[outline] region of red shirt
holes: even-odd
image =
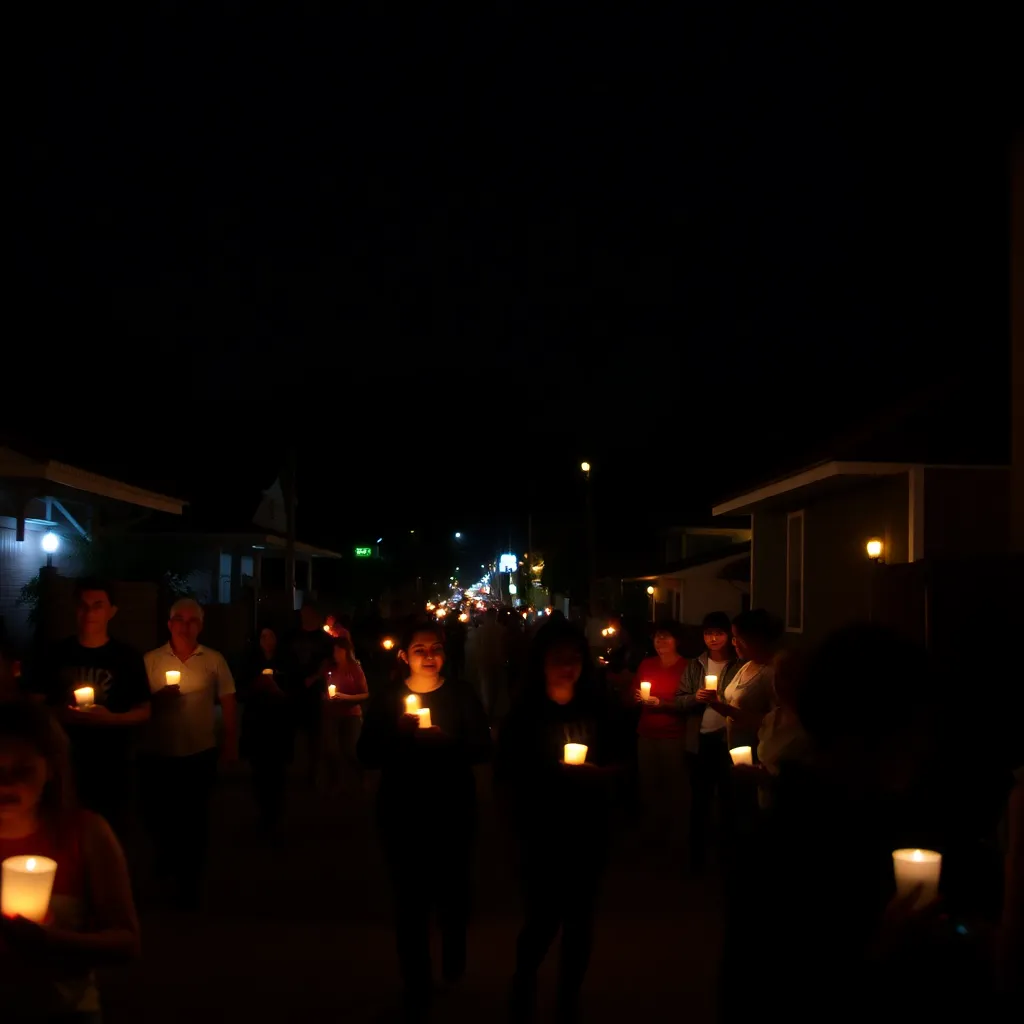
[[[356,695],[368,691],[365,676],[360,665],[356,663],[347,666],[344,670],[335,665],[327,673],[327,683],[336,685],[338,694]],[[363,716],[360,703],[332,702],[332,712],[343,717],[353,716],[358,717]]]
[[[669,667],[665,667],[658,656],[643,659],[637,671],[634,682],[634,690],[639,692],[640,682],[651,682],[651,696],[658,698],[661,704],[674,704],[677,690],[687,665],[687,659],[682,657]],[[645,737],[685,738],[685,722],[682,716],[643,707],[638,727],[638,736]]]

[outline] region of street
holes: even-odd
[[[207,912],[194,918],[157,909],[141,890],[144,956],[141,963],[101,978],[106,1020],[113,1024],[224,1021],[374,1021],[397,1006],[396,968],[390,925],[390,895],[377,852],[369,797],[350,806],[310,793],[293,781],[287,835],[276,849],[256,837],[245,766],[239,766],[220,781],[214,809],[214,848]],[[713,1020],[713,981],[720,939],[717,884],[685,880],[680,870],[630,852],[634,845],[624,837],[618,843],[602,901],[596,947],[585,992],[586,1020],[597,1022],[664,1020],[666,1011],[684,1014],[689,1024]],[[507,837],[493,807],[488,769],[478,779],[482,805],[476,912],[471,926],[469,971],[459,990],[439,996],[436,1021],[503,1021],[519,918],[518,893]],[[557,950],[553,950],[543,972],[541,990],[544,1020],[553,996]],[[410,854],[409,871],[416,872],[415,855]]]

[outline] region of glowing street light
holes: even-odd
[[[461,540],[462,536],[461,532],[455,532],[454,536],[456,540]]]
[[[884,550],[884,545],[882,540],[878,538],[872,538],[867,541],[866,546],[867,557],[877,563],[881,560]]]
[[[46,555],[46,565],[52,568],[52,556],[58,549],[60,545],[60,537],[51,531],[49,531],[43,535],[41,542],[41,546]]]
[[[647,593],[651,599],[651,621],[654,622],[656,618],[656,591],[654,585],[649,585],[647,588]]]
[[[589,477],[591,466],[589,462],[583,461],[580,465],[581,470],[585,475]]]

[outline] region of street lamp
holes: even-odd
[[[884,544],[882,540],[878,538],[872,538],[867,541],[865,548],[868,558],[877,563],[881,563],[884,550]]]
[[[455,532],[454,536],[456,540],[461,540],[462,536],[461,532]]]
[[[651,621],[654,622],[656,617],[656,589],[652,584],[647,587],[647,593],[651,599]]]
[[[589,462],[583,461],[580,466],[583,473],[589,477],[591,466]]]
[[[41,546],[46,555],[46,563],[47,567],[52,567],[52,558],[54,553],[58,550],[60,543],[59,537],[51,531],[49,531],[43,535],[41,542]]]

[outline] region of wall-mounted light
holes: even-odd
[[[866,543],[865,548],[868,558],[876,562],[881,562],[884,552],[884,544],[882,540],[876,537],[869,539]]]
[[[43,536],[41,540],[41,545],[42,549],[46,555],[46,566],[52,567],[53,554],[57,551],[60,545],[60,538],[53,531],[48,531]]]

